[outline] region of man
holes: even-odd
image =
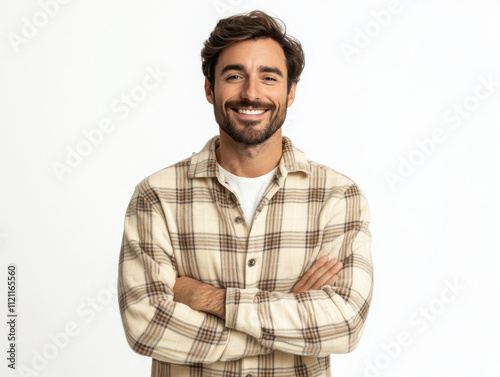
[[[373,276],[370,250],[369,213],[365,198],[354,182],[333,170],[308,160],[281,132],[287,109],[294,101],[297,84],[304,65],[304,56],[299,42],[285,34],[277,20],[260,11],[221,19],[205,44],[202,54],[206,99],[213,105],[220,135],[211,139],[200,152],[187,159],[153,174],[137,185],[126,214],[118,283],[121,314],[128,342],[135,352],[153,357],[152,376],[330,376],[330,354],[350,352],[356,347],[362,333],[371,300]]]

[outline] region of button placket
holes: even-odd
[[[237,199],[236,195],[233,193],[232,192],[229,196],[229,199],[231,203],[236,204],[238,200]]]

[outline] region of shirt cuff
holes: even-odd
[[[240,300],[241,295],[240,294],[240,290],[237,288],[226,288],[225,312],[225,321],[226,327],[236,329],[237,310]]]
[[[225,321],[226,327],[238,330],[258,339],[261,337],[261,325],[258,310],[259,301],[258,298],[259,289],[252,289],[226,288],[226,317]]]

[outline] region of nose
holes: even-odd
[[[253,77],[249,77],[245,82],[242,89],[241,96],[243,99],[247,99],[251,101],[257,100],[261,98],[260,89],[259,84],[257,78]]]

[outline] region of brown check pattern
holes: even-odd
[[[138,184],[127,209],[119,265],[119,303],[127,342],[136,353],[152,357],[152,376],[228,377],[245,376],[330,376],[330,354],[351,352],[356,346],[362,334],[372,296],[373,274],[370,247],[369,212],[366,200],[357,185],[342,174],[309,160],[284,136],[282,158],[274,179],[268,187],[258,207],[251,228],[247,225],[237,198],[217,168],[215,153],[219,137],[213,137],[202,151],[187,159],[153,174]],[[173,301],[173,288],[177,276],[187,276],[226,290],[226,321]],[[289,293],[292,287],[317,259],[324,255],[338,258],[344,265],[335,284],[320,289],[297,294]]]

